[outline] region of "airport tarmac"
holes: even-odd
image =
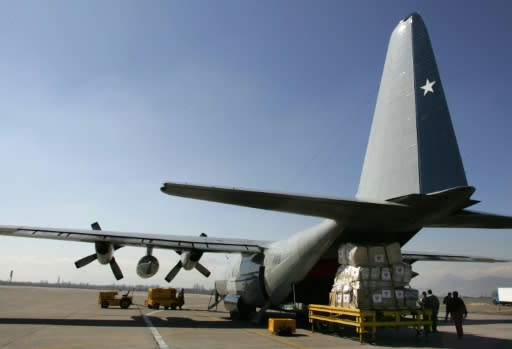
[[[220,304],[218,311],[206,311],[210,296],[186,294],[184,310],[152,310],[142,306],[146,292],[136,292],[134,300],[137,305],[125,310],[117,308],[101,309],[97,303],[98,290],[57,288],[8,286],[0,286],[0,348],[38,348],[53,349],[76,348],[136,348],[140,349],[151,348],[296,348],[362,348],[356,336],[343,337],[337,334],[312,333],[309,329],[298,329],[292,337],[273,336],[266,328],[266,323],[258,326],[248,322],[234,322],[228,319],[228,314]],[[386,329],[378,331],[376,343],[362,345],[386,348],[480,348],[491,349],[512,348],[512,315],[471,313],[464,325],[465,336],[461,341],[456,338],[454,325],[440,321],[439,333],[417,338],[413,329],[401,329],[397,332]]]

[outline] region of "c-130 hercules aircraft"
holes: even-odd
[[[226,308],[234,315],[246,316],[258,307],[265,309],[284,303],[294,291],[296,301],[306,303],[325,302],[337,267],[337,248],[344,243],[372,244],[398,242],[402,246],[424,227],[499,228],[512,228],[512,217],[470,211],[465,209],[479,202],[471,198],[476,189],[468,185],[439,74],[426,27],[418,14],[412,14],[399,22],[391,35],[361,177],[356,199],[352,200],[174,183],[164,183],[161,192],[171,195],[256,208],[326,218],[323,222],[311,228],[293,235],[287,239],[275,242],[200,236],[163,235],[101,231],[99,225],[93,225],[93,230],[62,229],[16,226],[0,226],[1,235],[87,242],[95,243],[95,253],[76,262],[78,268],[96,259],[103,264],[110,264],[117,279],[122,278],[122,273],[113,256],[113,251],[124,246],[142,246],[148,249],[137,265],[137,274],[144,278],[153,276],[158,270],[158,261],[152,254],[153,248],[173,249],[181,255],[180,261],[165,277],[170,282],[182,268],[189,270],[195,268],[207,277],[211,273],[199,261],[204,252],[236,253],[240,257],[231,259],[226,278],[215,282],[216,292],[223,298]],[[441,255],[403,252],[404,260],[410,263],[420,260],[495,262],[499,260],[489,258]]]

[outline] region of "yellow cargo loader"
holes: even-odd
[[[147,297],[143,304],[146,305],[151,309],[159,309],[160,306],[164,307],[166,310],[170,308],[170,309],[174,310],[179,306],[180,310],[184,303],[183,289],[178,296],[175,288],[149,288]]]
[[[409,309],[387,310],[366,310],[338,307],[327,305],[310,304],[308,307],[309,311],[309,320],[313,332],[316,323],[321,323],[355,327],[360,338],[360,342],[363,343],[363,335],[366,333],[371,336],[371,341],[375,341],[376,332],[377,328],[382,327],[393,328],[397,329],[400,327],[410,327],[415,329],[418,337],[422,331],[425,336],[431,331],[432,321],[432,311],[429,309]]]
[[[100,304],[101,308],[107,308],[110,306],[118,306],[123,309],[127,309],[133,302],[133,296],[129,295],[130,291],[120,297],[121,298],[117,297],[118,293],[117,291],[108,291],[104,292],[100,292],[98,298],[98,304]]]

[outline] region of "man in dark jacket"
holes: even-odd
[[[448,319],[449,314],[448,309],[448,304],[449,302],[452,298],[452,293],[450,292],[444,297],[443,302],[444,306],[445,304],[445,323]]]
[[[440,305],[438,297],[434,295],[430,289],[429,289],[427,293],[427,295],[426,299],[424,303],[424,307],[431,310],[432,312],[432,332],[436,333],[437,331],[437,321],[439,309]]]
[[[458,338],[462,340],[463,334],[462,320],[467,317],[467,309],[463,300],[458,297],[458,291],[453,291],[453,297],[447,305],[448,312],[449,312],[454,323],[456,328]]]
[[[178,302],[179,309],[181,310],[183,305],[184,305],[184,288],[182,288],[179,293],[177,298]]]
[[[432,290],[428,289],[428,294],[425,292],[423,292],[424,296],[422,303],[423,308],[431,311],[432,321],[432,332],[436,333],[437,331],[437,320],[439,308],[439,302],[438,298],[434,295],[433,296]]]

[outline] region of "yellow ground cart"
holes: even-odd
[[[372,341],[375,340],[375,334],[378,327],[396,328],[403,327],[411,327],[416,329],[418,336],[423,329],[426,335],[430,330],[432,325],[432,319],[431,310],[425,309],[401,310],[366,310],[334,307],[326,305],[321,305],[311,304],[308,309],[309,319],[313,332],[316,322],[349,326],[355,327],[360,339],[361,344],[363,341],[363,335],[366,333],[370,335]]]
[[[177,293],[175,288],[149,288],[147,297],[144,302],[147,307],[153,309],[159,309],[160,306],[164,307],[166,310],[170,308],[174,310],[178,307],[182,307],[184,303],[184,300],[182,296],[177,297]]]
[[[100,304],[101,308],[107,308],[110,306],[118,306],[123,309],[127,309],[133,302],[133,296],[129,295],[130,291],[120,297],[121,298],[117,297],[118,293],[117,291],[107,291],[103,292],[99,292],[98,300],[98,304]]]
[[[272,334],[287,335],[291,335],[296,332],[296,320],[291,318],[269,318],[268,321],[268,329]]]

